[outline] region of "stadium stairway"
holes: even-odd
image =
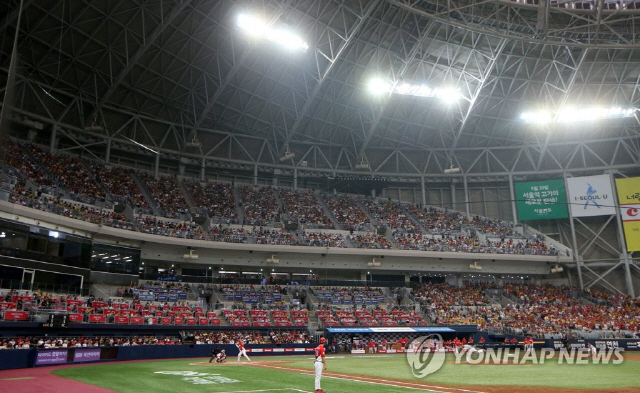
[[[415,224],[419,227],[422,233],[428,233],[427,229],[426,228],[422,222],[405,206],[407,205],[402,205],[402,212]]]
[[[360,199],[355,199],[356,204],[365,214],[369,221],[369,225],[374,226],[372,227],[377,228],[378,224],[378,221],[374,219],[373,218],[370,212],[362,202]]]
[[[328,217],[329,217],[333,224],[336,229],[343,229],[339,222],[335,216],[322,196],[320,191],[319,190],[313,193],[319,205],[327,216]]]
[[[233,192],[235,204],[238,220],[239,223],[243,223],[245,218],[244,205],[243,207],[242,198],[240,192],[238,188],[239,187],[234,186],[233,188]]]
[[[93,293],[96,299],[97,298],[108,299],[109,297],[108,292],[104,292],[104,290],[106,286],[99,282],[97,283],[93,283],[90,287],[90,293]]]
[[[162,216],[159,209],[147,186],[143,180],[134,172],[132,176],[135,182],[138,186],[141,192],[149,204],[155,216]]]
[[[491,305],[498,305],[502,306],[502,297],[500,293],[500,291],[491,289],[485,289],[485,295],[486,299],[490,302]]]
[[[97,282],[92,285],[91,288],[94,292],[94,295],[98,298],[102,297],[104,299],[108,299],[116,296],[116,290],[120,287],[128,287],[122,285],[116,286],[105,284],[101,282]],[[98,295],[99,292],[103,296]]]
[[[291,220],[291,216],[289,215],[288,210],[283,200],[280,195],[278,189],[274,188],[272,188],[272,192],[277,202],[280,209],[281,214],[280,220],[282,221],[287,220]]]
[[[195,209],[200,210],[196,204],[195,203],[191,194],[187,188],[184,183],[184,177],[180,176],[178,176],[178,182],[181,190],[186,201],[188,206]]]
[[[504,292],[501,292],[500,294],[499,303],[503,306],[505,306],[516,303],[515,299],[504,294]]]

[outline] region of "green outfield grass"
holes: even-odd
[[[381,379],[370,383],[350,380],[341,376],[323,377],[322,388],[330,393],[359,392],[386,393],[409,392],[408,387],[398,387],[389,385],[391,379],[425,383],[435,392],[439,392],[438,387],[453,387],[457,385],[475,385],[479,388],[490,385],[586,389],[634,388],[640,386],[640,361],[626,359],[621,365],[568,365],[549,360],[543,365],[475,365],[453,364],[453,355],[445,364],[442,369],[424,379],[417,380],[413,375],[403,355],[357,356],[328,356],[328,372],[375,377]],[[269,392],[314,392],[314,377],[301,371],[281,369],[289,367],[313,371],[313,360],[307,356],[290,357],[254,357],[254,361],[273,368],[263,368],[252,365],[237,366],[234,359],[226,365],[195,364],[209,359],[170,360],[101,364],[55,370],[54,374],[124,393],[145,392]],[[204,373],[196,375],[173,375],[159,372],[181,372]],[[227,383],[200,384],[207,381]]]
[[[314,392],[314,376],[301,374],[296,372],[267,369],[244,365],[238,366],[231,362],[227,365],[191,365],[199,361],[208,361],[208,359],[192,359],[190,360],[171,360],[94,365],[83,367],[62,369],[52,372],[56,375],[95,385],[123,393],[156,392],[182,392],[187,393],[218,392],[268,392],[273,393]],[[407,393],[408,389],[337,379],[323,378],[322,388],[328,392],[340,392]],[[185,380],[183,376],[158,374],[157,371],[192,371],[223,376],[241,382],[212,384],[198,384]]]
[[[447,361],[439,371],[418,381],[445,386],[474,385],[532,386],[583,389],[603,389],[640,387],[640,361],[626,359],[622,364],[616,365],[589,364],[583,365],[558,364],[556,360],[548,360],[542,365],[478,365],[454,364],[454,355],[447,355]],[[353,356],[345,356],[327,360],[329,371],[373,376],[381,378],[392,378],[416,381],[403,355],[388,355],[364,358]],[[314,366],[306,360],[296,359],[295,361],[281,364],[285,366],[310,369]]]

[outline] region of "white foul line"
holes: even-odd
[[[243,391],[223,392],[219,392],[222,393],[256,393],[260,392],[285,391],[292,391],[304,393],[312,393],[310,392],[293,388],[281,388],[279,389],[269,389],[257,390]]]
[[[323,374],[323,377],[370,383],[398,387],[403,387],[408,389],[421,390],[426,390],[415,387],[426,388],[435,392],[444,393],[450,393],[446,391],[458,391],[472,393],[483,393],[485,392],[474,391],[465,389],[440,386],[434,386],[398,381],[392,381],[376,378],[361,376],[357,376],[358,379],[345,376],[337,377]],[[276,366],[266,365],[263,364],[262,367],[279,369],[291,371],[297,371],[301,374],[314,375],[314,372]],[[442,391],[433,389],[445,389]]]

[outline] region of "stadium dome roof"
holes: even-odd
[[[145,1],[67,0],[55,2],[24,1],[20,19],[20,1],[12,0],[1,5],[3,87],[6,80],[14,33],[19,22],[16,92],[10,105],[20,114],[59,128],[60,132],[87,145],[108,139],[117,147],[138,143],[172,157],[194,158],[205,157],[251,167],[256,164],[338,172],[419,175],[440,174],[452,164],[468,174],[508,174],[601,168],[630,168],[638,166],[638,117],[544,125],[525,123],[520,114],[543,109],[558,112],[571,108],[609,107],[638,108],[640,99],[640,13],[634,1],[552,1],[553,5],[535,1],[295,0],[229,1],[207,0]],[[307,51],[288,50],[271,41],[245,34],[237,24],[240,13],[260,16],[271,26],[285,26],[308,43]],[[391,94],[371,95],[367,87],[374,76],[396,85],[414,83],[458,91],[459,99],[449,104],[439,98]]]

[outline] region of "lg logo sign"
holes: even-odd
[[[626,213],[628,214],[626,215],[633,217],[638,216],[639,212],[640,209],[636,208],[629,208]]]

